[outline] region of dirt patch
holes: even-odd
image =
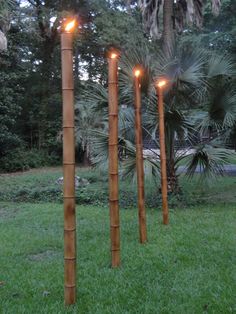
[[[28,255],[27,258],[28,260],[37,262],[38,261],[50,260],[53,259],[62,257],[62,253],[58,251],[51,250],[48,250],[34,254]]]

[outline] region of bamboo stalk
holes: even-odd
[[[73,70],[73,53],[72,49],[73,43],[73,34],[66,32],[62,32],[61,37],[62,74],[63,113],[63,161],[64,195],[64,297],[66,305],[74,304],[76,300],[76,226],[75,203],[75,148],[74,125],[74,93]]]
[[[135,115],[135,127],[136,149],[136,164],[137,178],[138,200],[138,207],[139,227],[139,231],[140,243],[144,243],[147,241],[146,218],[145,201],[144,182],[144,178],[143,155],[143,142],[142,138],[141,115],[141,88],[139,76],[134,75],[134,85],[135,99],[134,103]]]
[[[161,87],[157,87],[158,101],[159,124],[159,131],[160,151],[161,172],[161,180],[162,200],[162,201],[163,223],[167,225],[169,222],[168,206],[167,187],[167,180],[166,159],[165,137],[164,114],[163,93],[163,91]]]
[[[109,69],[108,74],[108,84],[109,118],[109,198],[110,220],[110,226],[111,248],[112,267],[118,267],[120,264],[120,234],[119,211],[119,202],[118,179],[118,59],[116,54],[111,54],[108,59],[108,65]]]

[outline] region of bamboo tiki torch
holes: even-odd
[[[168,206],[167,187],[167,178],[166,161],[166,157],[165,136],[164,115],[163,90],[163,89],[167,83],[167,81],[163,80],[161,80],[157,82],[156,89],[158,98],[158,102],[159,124],[159,131],[160,151],[161,173],[161,180],[162,202],[163,222],[166,226],[169,222]]]
[[[109,119],[109,197],[110,219],[110,228],[111,246],[112,268],[120,266],[120,234],[119,211],[119,205],[118,201],[119,197],[118,184],[118,52],[110,52],[108,56],[108,65],[109,69],[108,74],[108,85]]]
[[[74,304],[76,300],[76,226],[75,203],[75,150],[74,127],[74,93],[73,70],[73,29],[75,26],[75,20],[66,23],[61,34],[61,46],[62,68],[62,85],[63,107],[63,167],[64,189],[64,296],[66,305]]]
[[[138,207],[139,225],[139,229],[140,243],[144,243],[147,241],[146,220],[145,200],[144,185],[144,178],[143,155],[143,143],[142,138],[141,115],[141,87],[140,80],[141,70],[136,68],[134,71],[134,92],[135,100],[134,98],[135,120],[135,127],[136,149],[136,164],[137,178],[138,200]]]

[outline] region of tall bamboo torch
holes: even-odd
[[[119,57],[117,52],[113,52],[111,51],[108,55],[108,85],[109,119],[109,198],[110,220],[111,253],[112,263],[113,268],[120,266],[120,234],[119,211],[119,202],[118,179],[118,57]]]
[[[74,304],[76,300],[76,225],[75,202],[75,153],[74,118],[74,92],[73,69],[73,30],[76,24],[75,19],[66,23],[62,29],[61,38],[62,77],[63,114],[63,160],[64,194],[64,299],[66,305]]]
[[[136,164],[137,178],[138,200],[138,207],[139,227],[139,231],[140,243],[144,243],[147,241],[146,220],[145,200],[144,183],[144,177],[143,154],[143,142],[142,138],[141,115],[141,85],[140,81],[141,71],[139,68],[134,68],[134,92],[135,100],[134,98],[135,120],[135,126],[136,148]]]
[[[167,189],[168,189],[167,182],[166,158],[165,134],[164,115],[163,91],[164,87],[168,84],[166,80],[158,80],[155,86],[158,98],[158,102],[159,124],[159,131],[160,151],[161,173],[161,180],[162,202],[163,222],[166,226],[169,222],[168,204]]]

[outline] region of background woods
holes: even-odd
[[[111,46],[115,46],[125,52],[130,51],[129,58],[124,63],[132,65],[136,62],[146,62],[148,74],[161,74],[157,59],[162,47],[167,57],[163,62],[169,67],[169,73],[173,73],[173,66],[177,73],[181,68],[192,69],[191,75],[188,69],[188,84],[176,74],[173,78],[178,89],[174,89],[165,96],[170,105],[168,118],[172,119],[177,110],[209,110],[211,118],[221,113],[221,122],[223,123],[222,113],[225,109],[220,109],[208,100],[214,98],[213,77],[211,81],[212,91],[204,89],[206,65],[203,71],[203,60],[198,60],[198,69],[188,57],[196,46],[205,50],[228,55],[231,60],[228,64],[232,67],[211,76],[215,77],[225,75],[222,86],[230,80],[229,92],[225,97],[231,98],[230,121],[224,134],[234,139],[235,125],[235,114],[232,108],[234,96],[232,91],[235,87],[232,60],[236,49],[234,39],[236,28],[235,17],[232,13],[236,10],[234,1],[227,0],[217,1],[207,1],[205,5],[200,0],[197,8],[192,1],[138,1],[123,0],[111,1],[96,0],[84,1],[72,1],[8,0],[0,4],[0,68],[0,133],[0,166],[2,171],[20,170],[60,162],[61,156],[61,80],[60,71],[59,28],[62,17],[72,14],[78,16],[80,26],[76,36],[74,51],[75,94],[78,102],[77,115],[77,161],[83,161],[87,164],[97,158],[96,145],[91,145],[94,129],[100,132],[106,130],[106,95],[104,91],[107,85],[107,74],[105,52]],[[132,100],[130,84],[125,85],[129,75],[124,66],[123,75],[124,88],[121,83],[123,124],[120,128],[122,137],[121,141],[132,140]],[[194,101],[186,98],[186,94],[195,87],[201,87],[201,99]],[[175,141],[179,126],[170,132],[169,142]],[[150,94],[150,85],[145,78],[146,91],[143,90],[143,98]],[[153,118],[153,125],[144,128],[153,134],[157,127]],[[170,167],[174,170],[173,151],[169,149]],[[145,110],[151,107],[148,99],[145,99]],[[128,148],[121,145],[121,155]],[[175,61],[181,59],[186,63],[181,65]],[[137,46],[141,52],[132,53]],[[188,62],[192,63],[191,67],[185,67]],[[180,57],[178,51],[182,51],[184,56]],[[96,89],[92,97],[91,88]],[[6,41],[9,47],[6,51]],[[170,12],[174,19],[170,19]],[[150,115],[148,110],[146,116]]]

